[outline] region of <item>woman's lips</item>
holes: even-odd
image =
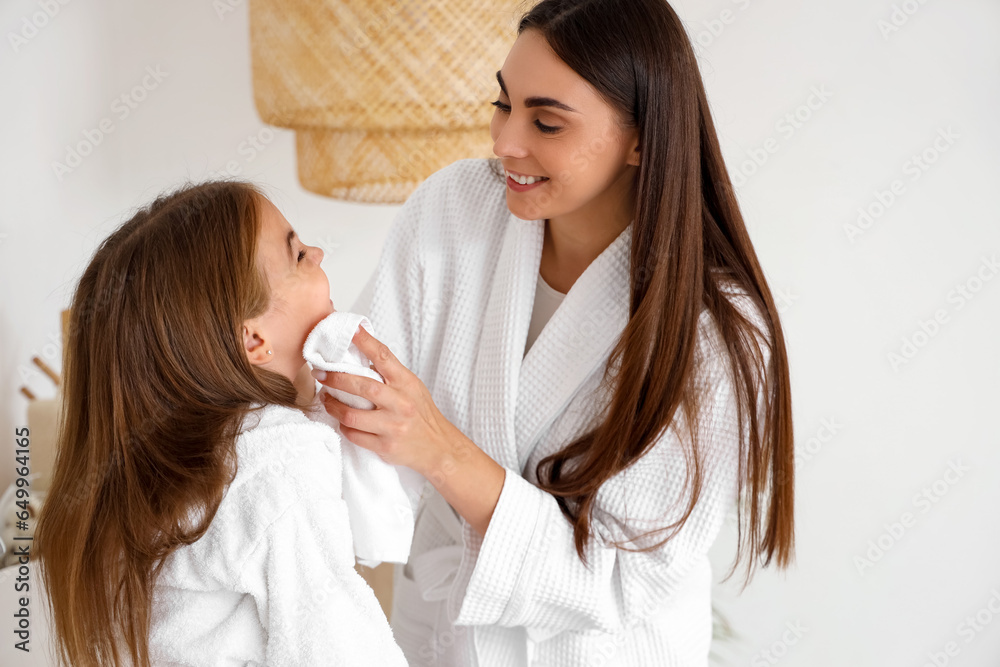
[[[508,187],[517,192],[524,192],[538,187],[547,183],[549,179],[540,180],[533,183],[523,185],[514,180],[508,174],[506,181]]]

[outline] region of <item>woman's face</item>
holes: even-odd
[[[512,213],[523,219],[548,219],[573,213],[585,207],[613,211],[617,206],[607,198],[621,198],[633,181],[634,165],[638,165],[638,131],[634,128],[622,128],[615,111],[592,86],[554,53],[541,33],[534,29],[526,29],[515,41],[498,75],[500,91],[491,125],[494,153],[500,158],[507,174],[507,204]],[[537,183],[524,188],[511,177],[534,176]]]
[[[268,364],[268,367],[293,379],[304,363],[302,352],[306,337],[319,322],[334,311],[328,279],[320,264],[324,256],[322,249],[302,243],[286,219],[271,202],[263,197],[261,207],[261,228],[258,242],[257,259],[270,287],[271,299],[268,310],[264,314],[245,323],[244,335],[248,356],[252,363]]]

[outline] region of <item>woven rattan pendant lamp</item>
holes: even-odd
[[[400,203],[430,174],[460,158],[493,156],[489,125],[498,88],[495,75],[514,40],[520,3],[512,0],[251,0],[249,4],[254,96],[258,112],[265,123],[295,129],[299,178],[306,190],[340,199],[363,202]]]

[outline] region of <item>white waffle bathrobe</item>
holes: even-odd
[[[458,161],[428,178],[403,206],[389,234],[376,271],[369,318],[398,358],[424,381],[442,413],[507,470],[506,478],[485,538],[460,519],[428,483],[419,512],[408,564],[396,566],[392,628],[412,667],[427,665],[478,667],[624,665],[701,667],[707,664],[711,635],[711,568],[706,554],[736,498],[739,449],[734,396],[724,348],[713,317],[704,309],[700,318],[697,360],[708,407],[701,418],[706,470],[702,496],[682,531],[663,548],[646,554],[617,550],[607,542],[628,539],[680,517],[685,468],[679,420],[643,458],[602,486],[597,499],[587,569],[576,555],[571,527],[552,496],[536,487],[536,463],[587,430],[599,400],[598,383],[609,353],[628,319],[630,225],[578,278],[523,360],[543,242],[544,220],[525,221],[511,214],[505,203],[505,185],[482,159]],[[739,304],[750,300],[733,294]]]

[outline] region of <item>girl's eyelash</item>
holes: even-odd
[[[542,132],[548,134],[556,132],[562,128],[545,125],[536,119],[535,122],[536,127]],[[503,103],[497,100],[490,103],[504,113],[510,113],[510,106]]]
[[[305,257],[306,253],[304,249],[299,251],[298,256],[298,261],[300,261]]]

